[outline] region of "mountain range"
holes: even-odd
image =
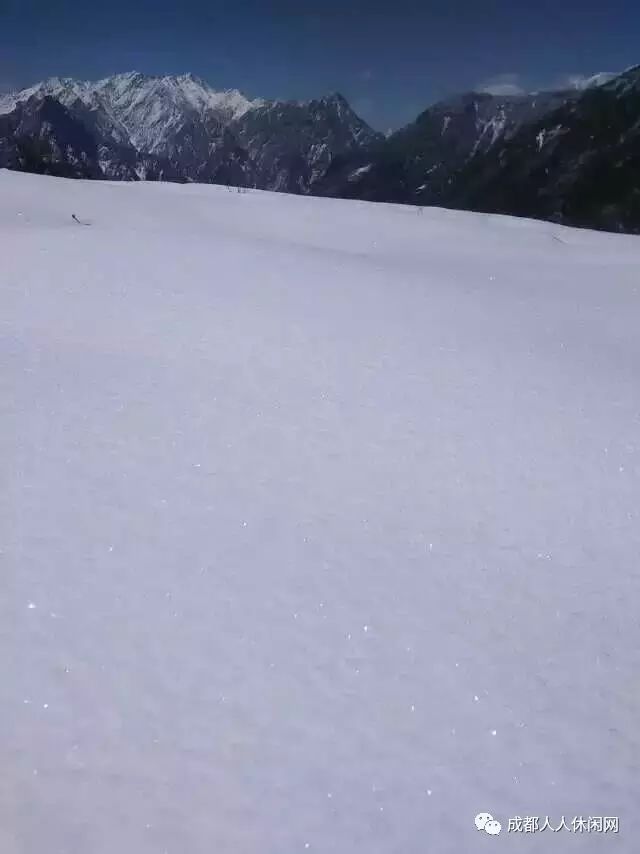
[[[566,224],[640,233],[640,65],[617,75],[597,75],[579,88],[519,95],[495,95],[470,91],[427,108],[409,125],[386,137],[369,127],[338,93],[306,102],[250,100],[237,90],[216,91],[194,75],[153,77],[133,72],[91,82],[54,78],[0,98],[0,167],[94,179],[196,181],[289,192],[421,205],[436,205],[543,218]]]

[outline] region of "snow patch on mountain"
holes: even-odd
[[[475,144],[472,150],[471,156],[474,156],[478,150],[490,148],[504,133],[507,122],[507,118],[504,107],[499,107],[495,114],[488,120],[484,120],[478,119],[476,126],[479,135]]]
[[[373,164],[368,164],[354,170],[348,177],[348,180],[352,182],[357,180],[363,175],[369,172],[372,168]]]

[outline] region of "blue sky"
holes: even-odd
[[[361,114],[377,128],[398,127],[434,101],[449,94],[482,86],[528,90],[553,86],[571,76],[621,69],[640,62],[640,4],[635,0],[470,0],[386,0],[322,0],[316,4],[286,0],[218,2],[214,0],[106,0],[96,4],[69,0],[0,0],[0,89],[21,87],[51,75],[97,78],[118,71],[136,70],[154,74],[194,72],[218,88],[236,87],[251,96],[304,99],[337,90],[343,93]]]

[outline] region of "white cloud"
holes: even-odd
[[[560,87],[572,88],[580,90],[601,86],[613,79],[617,75],[613,72],[602,72],[591,75],[575,74],[567,75],[559,84]]]
[[[520,76],[515,73],[504,73],[485,80],[480,83],[476,86],[477,91],[488,94],[500,96],[511,95],[521,95],[527,93],[521,84]]]
[[[523,95],[529,93],[534,94],[538,91],[554,91],[570,89],[583,90],[604,85],[615,77],[620,72],[600,72],[593,74],[572,73],[560,76],[546,85],[536,88],[535,92],[529,87],[525,87],[521,76],[516,73],[507,73],[496,75],[477,84],[476,91],[497,96]]]

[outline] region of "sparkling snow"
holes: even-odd
[[[252,192],[237,194],[218,187],[73,182],[0,171],[0,249],[3,479],[0,556],[4,569],[0,614],[0,851],[4,854],[294,854],[462,854],[506,848],[519,852],[634,852],[639,844],[640,746],[640,510],[640,240],[500,217]],[[554,827],[579,815],[620,816],[620,833],[507,833],[508,818],[548,815]],[[497,842],[475,828],[474,817],[486,811],[503,827]]]

